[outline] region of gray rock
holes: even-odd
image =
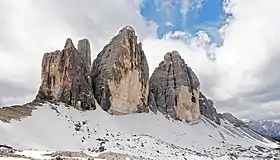
[[[148,102],[150,110],[154,113],[157,114],[157,106],[154,96],[153,92],[150,92],[148,96]]]
[[[112,114],[119,115],[136,113],[148,111],[147,105],[148,93],[148,86],[149,70],[148,65],[141,43],[137,44],[137,37],[133,28],[129,26],[127,26],[120,30],[117,36],[113,37],[109,44],[106,45],[94,61],[92,67],[92,72],[91,76],[93,80],[93,84],[94,94],[97,101],[104,110]]]
[[[81,39],[83,40],[79,40],[78,45],[78,49],[77,49],[83,59],[83,60],[86,64],[86,69],[85,67],[87,74],[90,74],[91,66],[91,55],[90,44],[88,40],[89,39]]]
[[[177,51],[173,51],[167,53],[164,57],[164,59],[155,70],[151,76],[149,84],[150,88],[149,93],[149,103],[150,109],[154,112],[157,110],[175,119],[186,121],[192,121],[200,119],[199,100],[199,89],[200,83],[197,77],[190,67],[187,66]]]
[[[220,118],[215,108],[214,107],[214,103],[211,99],[207,99],[203,94],[204,93],[200,92],[199,99],[199,101],[200,111],[202,115],[215,122],[215,123],[220,125],[221,121],[220,123]]]
[[[80,41],[80,52],[75,48],[70,38],[68,38],[62,51],[57,50],[57,51],[49,53],[45,53],[42,61],[41,84],[39,91],[36,97],[36,101],[64,102],[66,104],[77,108],[81,110],[95,109],[95,102],[92,90],[90,74],[89,70],[90,66],[90,59],[88,59],[88,55],[90,55],[90,49],[86,47],[90,46],[89,45],[87,40]]]
[[[220,116],[219,117],[230,122],[231,123],[235,126],[238,127],[244,126],[245,128],[247,126],[244,122],[235,117],[230,113],[223,113],[218,115]]]

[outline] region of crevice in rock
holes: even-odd
[[[56,76],[54,76],[52,77],[53,83],[52,81],[54,87],[56,84]]]
[[[194,88],[194,86],[192,74],[191,72],[192,72],[190,68],[188,66],[187,69],[187,73],[190,83],[189,90],[192,95],[191,101],[194,103],[198,103],[196,101],[196,99],[194,95],[194,90],[193,92],[194,89],[197,90],[197,88]]]
[[[191,101],[194,103],[196,103],[196,99],[193,92],[192,91],[192,96]]]
[[[178,97],[179,96],[175,95],[175,106],[179,105],[178,104]]]
[[[128,38],[129,44],[130,46],[129,47],[130,51],[129,49],[130,54],[131,68],[132,69],[134,69],[134,65],[133,61],[134,55],[132,55],[137,53],[134,53],[133,48],[133,39],[132,34],[131,36],[128,32]]]
[[[52,79],[50,75],[50,73],[48,73],[47,78],[47,83],[48,89],[51,89],[51,85]]]
[[[172,72],[173,77],[172,75],[173,78],[174,84],[173,87],[173,88],[175,91],[177,87],[176,78],[174,65],[173,65],[174,63],[173,59],[172,54],[170,54],[171,58],[171,64],[169,65],[173,66],[173,67]],[[176,94],[174,98],[175,98],[175,106],[179,105],[178,104],[178,98],[177,100],[178,96]]]
[[[61,55],[59,65],[60,66],[59,71],[62,72],[64,71],[65,61],[65,53],[63,49],[61,52]]]
[[[169,89],[169,81],[168,77],[169,77],[172,65],[170,63],[168,67],[167,76],[166,87],[164,92],[165,98],[165,105],[167,101],[167,96],[166,98],[168,87]],[[167,109],[167,104],[166,106],[166,111]]]

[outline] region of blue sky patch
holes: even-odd
[[[211,39],[211,43],[221,44],[222,40],[218,29],[226,23],[226,19],[230,16],[225,13],[223,9],[223,0],[205,0],[200,4],[200,0],[188,0],[189,5],[186,14],[181,14],[182,5],[183,5],[181,0],[143,0],[141,7],[141,15],[147,19],[153,21],[159,25],[157,32],[159,38],[162,38],[167,32],[182,31],[187,32],[194,36],[195,36],[196,32],[200,30],[204,31],[208,34]]]

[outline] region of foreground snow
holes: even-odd
[[[0,122],[0,144],[4,144],[20,150],[25,150],[21,154],[30,155],[26,157],[40,156],[43,151],[47,152],[64,151],[81,151],[89,155],[110,152],[124,154],[136,158],[143,159],[147,158],[172,160],[177,159],[214,159],[226,159],[233,157],[243,159],[254,159],[266,157],[272,155],[277,156],[272,148],[278,147],[277,145],[265,139],[246,128],[238,128],[226,121],[222,121],[221,127],[204,118],[196,124],[192,125],[167,119],[161,114],[154,115],[153,113],[128,115],[126,116],[115,116],[109,115],[98,107],[93,111],[88,111],[82,112],[72,108],[68,108],[62,105],[45,104],[32,112],[32,116],[25,118],[20,121],[13,120],[9,123]],[[45,159],[40,157],[37,159]]]

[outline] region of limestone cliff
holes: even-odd
[[[164,57],[164,59],[155,70],[150,79],[149,86],[150,86],[149,93],[149,106],[153,112],[159,111],[175,119],[183,120],[188,122],[197,120],[200,118],[199,101],[199,89],[200,83],[197,77],[190,67],[187,66],[177,51],[173,51],[167,53]]]
[[[119,114],[121,115],[147,111],[148,80],[149,76],[149,70],[147,61],[143,50],[141,44],[137,42],[137,37],[133,28],[129,26],[127,26],[120,30],[117,36],[113,37],[109,44],[106,45],[103,49],[97,56],[93,63],[92,68],[92,74],[91,74],[94,93],[95,97],[97,101],[104,110],[112,114]]]
[[[215,108],[214,107],[214,103],[211,99],[207,99],[206,96],[204,96],[202,92],[200,92],[199,99],[200,110],[201,114],[211,120],[217,124],[218,124],[222,123],[220,122],[220,118]]]
[[[90,66],[91,62],[90,55],[90,46],[88,40],[84,39],[79,42],[78,47],[78,51],[74,46],[71,39],[67,39],[63,51],[58,50],[54,52],[44,54],[42,62],[41,79],[41,85],[38,93],[36,97],[37,101],[64,102],[64,103],[72,106],[82,110],[95,109],[95,102],[92,90],[90,74]]]

